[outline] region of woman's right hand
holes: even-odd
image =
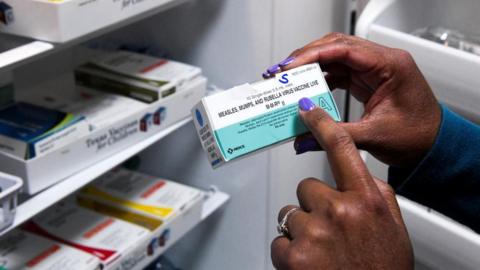
[[[431,89],[410,54],[402,50],[389,48],[357,37],[336,33],[332,33],[293,52],[287,60],[280,64],[278,68],[270,68],[271,73],[294,68],[305,64],[317,62],[322,66],[323,71],[328,73],[327,81],[332,89],[339,88],[348,89],[355,98],[364,104],[365,110],[360,121],[341,124],[350,134],[359,148],[366,150],[385,163],[399,167],[405,167],[417,164],[431,148],[435,140],[441,121],[441,109]],[[300,136],[296,139],[295,146],[298,153],[321,149],[310,134]]]

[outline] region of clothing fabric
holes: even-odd
[[[438,211],[468,226],[477,232],[480,232],[480,126],[465,119],[442,105],[442,120],[436,140],[431,150],[415,168],[403,168],[389,167],[389,182],[398,194]]]

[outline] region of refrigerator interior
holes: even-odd
[[[214,186],[231,195],[231,200],[225,207],[191,232],[166,253],[180,268],[188,269],[271,269],[270,242],[276,236],[277,212],[283,206],[296,203],[296,186],[301,179],[312,176],[326,180],[330,179],[328,165],[322,153],[315,153],[296,156],[291,142],[248,158],[233,162],[214,171],[208,163],[192,124],[188,124],[179,130],[140,154],[140,171],[161,176],[204,189]],[[325,0],[319,1],[302,0],[293,2],[285,0],[256,1],[252,0],[239,1],[233,0],[203,0],[189,2],[88,42],[87,45],[106,48],[120,44],[132,46],[146,46],[155,51],[174,59],[200,66],[211,84],[225,89],[242,83],[261,80],[261,73],[272,64],[284,59],[293,50],[332,31],[345,31],[348,17],[346,1]],[[69,49],[16,69],[13,74],[17,95],[24,95],[43,87],[65,88],[73,83],[72,69],[88,57],[80,48]],[[336,96],[339,109],[343,112],[344,94],[337,92]]]
[[[459,31],[468,35],[479,35],[480,33],[477,26],[480,22],[477,11],[480,7],[480,2],[471,0],[450,1],[444,0],[427,0],[423,1],[405,0],[371,0],[357,23],[356,34],[382,44],[393,47],[404,49],[410,52],[440,101],[472,121],[479,123],[480,115],[478,104],[480,100],[478,69],[480,71],[480,56],[465,52],[417,37],[411,34],[416,29],[432,26],[440,26]],[[406,223],[413,241],[416,256],[422,263],[433,269],[477,269],[479,263],[477,254],[480,249],[480,236],[464,226],[457,223],[444,216],[404,199],[400,199],[400,203]],[[387,174],[387,167],[368,154],[366,160],[370,170],[381,178],[385,178]],[[361,107],[358,103],[352,105],[353,119],[358,119],[361,115]]]

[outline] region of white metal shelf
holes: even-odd
[[[160,6],[139,14],[133,16],[121,21],[105,27],[94,30],[82,36],[67,42],[61,43],[51,43],[24,37],[15,36],[10,34],[0,33],[0,72],[5,72],[39,59],[60,51],[74,47],[92,39],[134,23],[179,5],[192,0],[171,0]]]
[[[480,264],[480,259],[478,255],[480,251],[480,235],[469,228],[455,221],[450,218],[424,206],[409,200],[401,196],[396,196],[411,239],[413,243],[415,255],[421,259],[423,263],[427,264],[435,269],[477,269]]]
[[[178,122],[150,137],[138,143],[120,151],[106,159],[74,174],[55,185],[19,204],[16,210],[16,215],[13,224],[6,229],[0,232],[0,236],[5,234],[59,201],[73,193],[103,174],[107,172],[160,140],[191,121],[190,117]]]
[[[189,229],[182,235],[178,238],[180,239],[189,231],[195,227],[202,222],[217,210],[229,200],[230,196],[223,192],[217,190],[213,190],[208,196],[204,203],[201,218],[195,223],[191,224]],[[150,257],[136,265],[134,269],[139,270],[143,269],[149,265],[165,252],[165,251],[160,254],[156,254],[156,256]],[[175,240],[167,244],[166,251],[170,247],[175,244]]]

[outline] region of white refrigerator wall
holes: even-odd
[[[276,215],[281,206],[296,202],[296,186],[299,180],[311,176],[326,179],[329,174],[322,154],[309,154],[299,157],[295,156],[292,143],[287,144],[233,163],[216,170],[211,169],[191,124],[147,150],[141,157],[142,171],[171,178],[196,186],[206,188],[212,184],[232,195],[232,199],[225,208],[196,229],[167,253],[181,268],[202,270],[221,269],[271,269],[270,242],[276,235]],[[168,51],[173,58],[201,66],[211,83],[226,89],[238,84],[260,80],[262,72],[272,64],[283,59],[293,50],[332,31],[345,31],[345,1],[325,0],[301,0],[297,1],[277,0],[262,1],[254,0],[201,0],[184,5],[122,30],[108,38],[142,41],[157,44]],[[344,105],[340,99],[339,106]]]

